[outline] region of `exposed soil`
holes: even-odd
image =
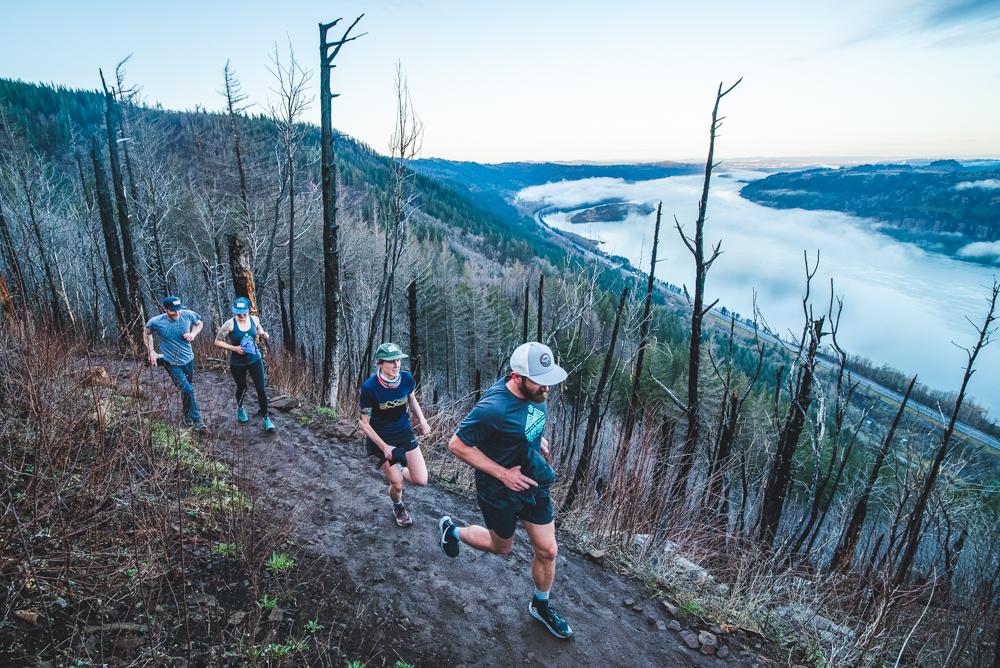
[[[417,665],[454,666],[542,665],[547,666],[746,666],[774,664],[742,649],[746,639],[720,634],[717,641],[727,659],[706,655],[687,646],[679,634],[694,626],[695,633],[706,626],[681,619],[681,632],[667,627],[675,618],[641,585],[563,547],[559,557],[552,600],[576,632],[572,640],[556,640],[525,610],[533,589],[529,571],[532,550],[520,528],[510,558],[479,553],[464,545],[457,560],[445,556],[438,545],[437,518],[448,513],[460,523],[482,523],[475,501],[435,486],[407,487],[405,499],[415,525],[401,530],[393,520],[383,478],[364,457],[364,447],[352,424],[322,419],[314,410],[272,411],[276,432],[264,434],[257,418],[242,426],[234,418],[233,382],[227,373],[206,371],[196,373],[197,397],[211,432],[201,438],[260,490],[265,503],[274,503],[275,516],[290,516],[289,536],[302,552],[297,557],[315,571],[316,598],[336,598],[341,613],[349,608],[352,624],[339,623],[339,645],[364,644],[369,667],[381,662],[391,666],[398,657]],[[179,399],[162,370],[143,370],[142,382],[152,396],[162,396],[167,419],[177,419]],[[246,401],[247,412],[253,417],[256,407],[252,387]]]

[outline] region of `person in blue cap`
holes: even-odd
[[[241,423],[247,423],[249,419],[243,405],[247,389],[247,375],[253,380],[257,395],[260,416],[265,430],[269,432],[274,430],[274,426],[269,417],[269,412],[264,365],[257,343],[258,338],[264,341],[269,340],[269,334],[265,331],[256,315],[250,315],[251,301],[245,297],[240,297],[233,301],[232,312],[234,317],[227,320],[218,331],[214,344],[218,347],[230,351],[230,370],[236,384],[237,420]]]
[[[405,508],[402,497],[404,480],[418,486],[427,485],[428,477],[425,461],[410,422],[409,411],[418,419],[417,428],[422,436],[429,434],[430,428],[414,393],[414,380],[410,372],[401,369],[401,360],[409,358],[396,343],[387,342],[380,345],[375,354],[377,371],[362,384],[359,393],[360,427],[365,435],[368,454],[390,483],[388,493],[393,505],[393,513],[399,527],[409,527],[413,522]]]
[[[193,384],[194,366],[194,352],[191,344],[202,330],[203,323],[199,314],[184,307],[180,298],[176,296],[169,296],[162,300],[161,307],[162,313],[149,319],[145,325],[143,337],[150,366],[162,366],[168,373],[182,395],[182,405],[185,424],[200,432],[208,429],[201,417],[195,396]],[[160,353],[156,353],[153,336],[154,332],[159,337]]]

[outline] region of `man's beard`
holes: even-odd
[[[540,387],[534,392],[529,391],[526,380],[523,378],[519,378],[518,388],[522,395],[533,402],[540,403],[546,400],[548,392],[548,390]]]

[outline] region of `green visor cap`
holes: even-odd
[[[382,343],[377,349],[375,356],[376,362],[383,361],[390,361],[406,359],[409,357],[407,354],[403,353],[400,347],[394,343]]]

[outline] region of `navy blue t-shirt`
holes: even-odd
[[[506,468],[528,463],[529,448],[539,452],[547,413],[545,402],[538,403],[517,397],[506,387],[506,378],[502,378],[490,387],[461,423],[455,435],[465,444],[477,448],[491,459]],[[492,494],[506,488],[499,480],[486,473],[476,470],[475,475],[478,493]],[[530,474],[522,468],[522,473]]]
[[[362,384],[359,394],[359,405],[363,412],[370,411],[370,424],[382,439],[390,443],[401,438],[409,438],[413,433],[409,418],[407,402],[409,395],[414,391],[414,381],[410,372],[401,369],[399,387],[390,388],[383,385],[375,373]]]

